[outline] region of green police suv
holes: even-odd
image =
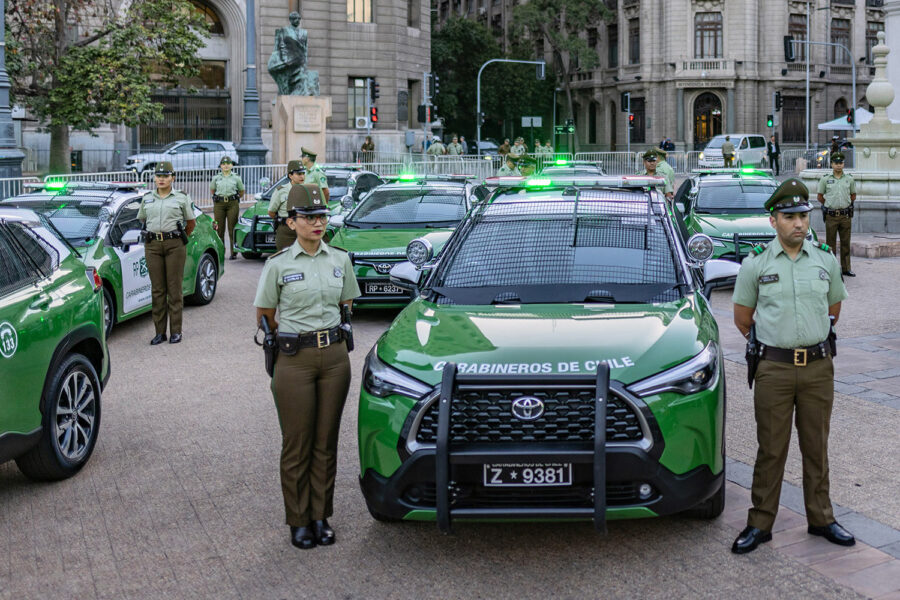
[[[275,230],[271,219],[268,215],[268,208],[272,195],[277,188],[288,183],[288,177],[284,176],[258,196],[255,203],[244,211],[235,227],[235,247],[245,258],[254,259],[275,252]],[[328,205],[330,210],[340,212],[343,203],[352,206],[369,191],[382,184],[384,180],[376,174],[354,165],[326,165],[322,166],[328,180],[330,198]]]
[[[109,363],[103,327],[103,300],[100,281],[96,271],[86,267],[64,242],[51,232],[33,211],[0,206],[0,462],[15,459],[21,471],[30,478],[41,480],[62,479],[75,474],[89,459],[97,441],[101,414],[101,392],[109,376]]]
[[[411,300],[411,293],[390,282],[389,272],[398,262],[406,261],[406,248],[410,242],[428,233],[451,232],[472,206],[487,197],[487,189],[465,176],[435,175],[431,176],[401,176],[396,182],[380,185],[347,213],[332,217],[328,234],[328,243],[349,253],[362,294],[353,304],[361,306],[403,306]]]
[[[725,383],[717,325],[701,289],[712,241],[704,235],[683,239],[659,190],[663,178],[598,176],[559,181],[536,177],[524,182],[500,182],[496,192],[469,212],[437,257],[417,240],[410,245],[411,261],[394,267],[391,281],[416,290],[416,296],[371,349],[365,363],[357,417],[361,487],[370,512],[377,519],[435,520],[446,531],[454,519],[592,519],[599,528],[609,519],[648,517],[683,512],[712,519],[723,511],[725,483],[724,441]]]
[[[18,206],[33,210],[49,223],[80,256],[86,266],[95,270],[101,279],[105,313],[105,329],[108,335],[115,323],[148,312],[151,308],[151,288],[143,247],[138,234],[142,226],[136,217],[145,190],[140,183],[69,182],[40,184],[24,194],[3,201],[0,206]],[[195,207],[196,226],[189,239],[183,284],[186,302],[204,306],[213,300],[218,282],[224,270],[224,246],[212,226],[212,219]]]

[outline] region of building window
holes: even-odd
[[[215,10],[209,5],[198,0],[194,0],[191,2],[194,13],[202,17],[207,23],[207,30],[210,35],[224,35],[225,33],[221,20]]]
[[[629,64],[640,64],[640,22],[639,18],[629,19],[629,30],[628,34],[629,48]]]
[[[592,101],[589,105],[589,115],[588,124],[589,122],[588,141],[591,144],[597,144],[597,113],[599,112],[600,108],[598,103]]]
[[[882,22],[873,22],[867,22],[866,37],[866,64],[873,65],[873,60],[872,49],[878,42],[876,33],[885,31],[885,24]]]
[[[631,143],[645,143],[645,125],[646,121],[645,116],[645,103],[644,98],[637,98],[631,97],[631,111],[634,115],[634,125],[631,131]]]
[[[844,98],[840,98],[835,102],[834,109],[834,118],[842,117],[846,117],[848,110],[848,106],[847,102]]]
[[[796,41],[806,41],[807,37],[806,32],[806,15],[802,14],[789,14],[788,34]],[[794,55],[797,61],[801,61],[805,62],[807,47],[805,44],[793,44]]]
[[[801,96],[787,96],[783,98],[783,110],[782,141],[787,143],[790,142],[804,142],[806,138],[806,128],[805,97]]]
[[[361,23],[373,23],[372,0],[347,0],[347,14],[348,22]]]
[[[618,46],[619,42],[618,37],[618,24],[612,24],[607,27],[608,47],[608,67],[613,68],[618,67]]]
[[[850,20],[844,19],[832,19],[831,24],[831,43],[841,44],[849,49],[851,41],[850,32]],[[851,60],[846,51],[838,47],[831,46],[831,64],[838,65],[849,65]]]
[[[695,15],[695,58],[701,59],[720,58],[723,56],[723,24],[721,12],[702,12]]]
[[[591,50],[596,51],[598,40],[598,32],[596,28],[589,28],[587,31],[587,45]]]
[[[366,84],[366,78],[362,77],[350,77],[348,84],[348,128],[355,128],[357,117],[367,118],[366,96],[368,92]]]
[[[421,0],[408,0],[408,27],[415,28],[420,28],[420,14]]]

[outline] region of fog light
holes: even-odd
[[[642,500],[648,499],[651,495],[653,490],[651,485],[647,483],[642,483],[639,488],[639,495]]]

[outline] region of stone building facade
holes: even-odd
[[[873,73],[870,50],[878,31],[884,30],[885,16],[882,0],[604,0],[616,16],[598,28],[584,31],[583,37],[600,55],[599,67],[573,75],[571,84],[575,90],[576,108],[575,120],[581,149],[625,150],[628,116],[622,109],[622,92],[629,92],[634,120],[630,138],[633,145],[658,144],[662,138],[671,138],[679,149],[701,148],[715,134],[732,132],[775,133],[784,145],[806,144],[806,47],[795,46],[796,62],[785,61],[784,36],[815,42],[839,43],[849,47],[851,56],[833,47],[809,46],[810,94],[809,143],[826,143],[836,131],[819,131],[816,125],[845,114],[851,105],[852,62],[856,67],[856,95],[861,107],[866,107],[864,93]],[[437,0],[437,17],[443,21],[453,13],[485,23],[502,40],[508,31],[517,0]],[[781,92],[785,107],[778,113],[773,110],[773,92]],[[775,114],[775,128],[767,128],[767,115]],[[806,26],[809,9],[809,36]]]

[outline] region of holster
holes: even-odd
[[[188,237],[185,231],[184,227],[180,222],[177,223],[177,228],[180,235],[180,238],[183,244],[186,245],[188,244]]]
[[[761,353],[761,348],[756,336],[756,332],[755,325],[751,325],[748,341],[746,347],[745,354],[748,370],[748,384],[751,390],[759,364]]]
[[[261,344],[254,335],[254,342],[258,345],[262,346],[264,353],[265,365],[265,369],[270,378],[273,377],[275,364],[279,350],[279,347],[276,341],[276,334],[272,332],[269,326],[267,317],[263,316],[260,320],[260,327],[265,335]]]
[[[830,350],[833,359],[836,355],[836,342],[837,338],[836,333],[834,329],[834,317],[830,316],[830,326],[829,333],[826,340]]]
[[[216,203],[224,200],[225,199],[221,196],[217,194],[212,194],[212,198],[214,203]]]
[[[354,342],[350,308],[345,304],[340,304],[341,318],[341,328],[342,336],[346,344],[347,351],[350,352],[354,349]]]

